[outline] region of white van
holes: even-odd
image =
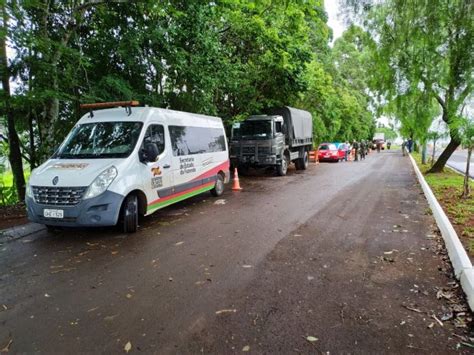
[[[52,157],[38,168],[33,170],[27,188],[26,201],[29,220],[49,226],[105,226],[121,224],[125,232],[136,232],[138,225],[138,215],[148,215],[159,209],[206,191],[218,196],[223,193],[225,183],[229,182],[229,163],[227,142],[221,118],[157,108],[130,106],[92,111],[96,107],[113,107],[123,103],[88,105],[91,112],[81,118]]]

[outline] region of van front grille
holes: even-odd
[[[52,187],[32,186],[32,190],[36,204],[37,203],[46,205],[67,206],[77,205],[82,199],[87,187]]]

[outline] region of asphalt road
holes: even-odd
[[[467,150],[456,150],[452,155],[446,164],[458,171],[464,174],[466,169],[467,157]],[[469,174],[471,178],[474,178],[474,155],[471,156],[470,165],[470,174]]]
[[[398,150],[372,154],[363,162],[314,164],[305,172],[290,171],[286,178],[263,173],[241,179],[244,191],[237,193],[228,191],[218,200],[205,194],[160,211],[142,221],[140,231],[134,235],[125,235],[113,229],[69,230],[54,234],[44,232],[0,244],[0,348],[7,347],[13,352],[109,352],[208,353],[230,353],[248,350],[254,353],[326,352],[337,353],[416,353],[421,349],[433,353],[453,352],[460,340],[453,333],[461,334],[471,328],[456,328],[452,320],[439,325],[432,315],[440,319],[456,304],[457,312],[465,311],[466,303],[436,297],[438,290],[458,293],[438,237],[434,233],[434,223],[408,160]],[[316,337],[317,341],[308,341],[308,336]]]

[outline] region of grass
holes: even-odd
[[[18,203],[18,198],[17,198],[15,189],[13,185],[14,181],[12,171],[10,170],[2,174],[0,178],[0,205],[12,205]],[[28,181],[30,174],[29,169],[24,172],[25,181]]]
[[[464,177],[446,167],[442,173],[430,174],[426,173],[432,165],[428,164],[421,164],[421,154],[414,152],[412,155],[430,187],[450,220],[461,239],[471,255],[474,255],[474,198],[472,195],[467,199],[461,198],[463,187]]]

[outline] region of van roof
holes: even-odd
[[[145,123],[149,121],[161,121],[169,124],[198,126],[206,123],[208,124],[222,126],[222,120],[218,117],[204,115],[166,109],[151,107],[132,107],[130,116],[122,106],[118,108],[103,109],[93,111],[93,117],[88,113],[82,116],[78,123],[104,122],[111,121],[126,121],[141,122]]]

